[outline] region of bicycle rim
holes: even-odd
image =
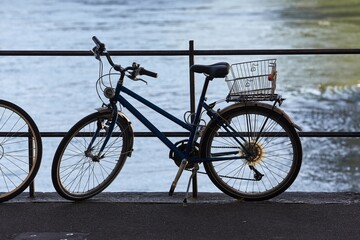
[[[132,141],[130,133],[130,125],[119,117],[118,121],[111,137],[103,152],[101,159],[95,160],[89,155],[96,155],[101,147],[106,135],[107,127],[110,123],[112,114],[94,113],[79,121],[68,133],[61,142],[56,152],[53,163],[52,172],[52,177],[54,186],[58,193],[63,197],[70,200],[83,200],[91,197],[101,192],[113,181],[120,171],[125,162],[126,158],[131,151],[132,145]],[[92,146],[91,153],[87,152],[89,144],[93,137],[94,133],[99,125],[102,126],[99,134]]]
[[[42,151],[42,144],[39,131],[35,123],[32,119],[23,109],[12,103],[0,99],[0,202],[6,201],[16,196],[22,192],[28,187],[35,177],[40,166]]]
[[[221,156],[234,157],[232,160],[204,163],[205,168],[208,175],[215,185],[221,190],[232,197],[239,198],[246,200],[265,200],[276,196],[286,190],[292,183],[295,179],[300,169],[302,157],[301,143],[298,135],[291,124],[281,114],[262,107],[252,106],[250,107],[240,107],[226,112],[222,114],[222,118],[235,130],[234,134],[241,137],[237,137],[235,142],[234,137],[223,134],[227,132],[215,122],[210,123],[207,131],[203,139],[202,148],[202,155],[206,157]],[[240,147],[240,142],[246,149]]]

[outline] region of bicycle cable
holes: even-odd
[[[105,89],[109,87],[112,88],[113,88],[113,83],[112,85],[111,76],[114,75],[121,75],[118,73],[113,73],[111,72],[113,68],[114,67],[110,68],[110,69],[108,74],[103,74],[103,64],[101,60],[100,59],[99,68],[99,77],[96,82],[96,92],[98,97],[104,105],[107,105],[103,99],[102,94],[103,94]],[[108,82],[108,84],[104,82],[104,77],[108,77],[107,76],[109,77]]]
[[[192,119],[191,118],[197,113],[191,113],[191,111],[186,111],[183,116],[184,121],[188,124],[191,125],[195,125],[192,123]],[[203,119],[201,117],[206,110],[203,110],[200,115],[200,119],[199,125],[200,126],[204,126],[206,125],[206,121]],[[200,123],[203,122],[204,124],[205,125],[201,125]]]

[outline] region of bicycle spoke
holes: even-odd
[[[60,144],[54,158],[52,173],[53,182],[56,189],[63,197],[73,200],[78,200],[90,197],[102,191],[114,178],[120,170],[127,156],[125,153],[129,152],[132,147],[127,145],[128,141],[123,140],[129,137],[127,134],[124,134],[125,129],[131,130],[122,122],[116,124],[113,133],[102,152],[99,152],[103,146],[108,130],[106,126],[110,123],[111,115],[100,113],[96,113],[88,116],[78,122]]]
[[[221,126],[211,127],[212,131],[207,131],[208,135],[203,137],[208,146],[202,146],[202,150],[208,148],[207,154],[219,160],[223,156],[233,156],[239,159],[223,161],[214,161],[210,163],[204,163],[206,171],[213,182],[222,190],[232,196],[245,198],[250,200],[267,199],[284,191],[295,178],[302,159],[298,159],[301,149],[300,141],[293,129],[292,125],[285,120],[281,115],[259,106],[252,107],[244,107],[238,110],[230,110],[228,114],[223,114],[223,118],[227,120],[228,124],[231,124],[231,129],[236,133],[230,134]],[[242,134],[244,138],[241,146],[232,136]]]
[[[40,134],[34,122],[26,112],[15,104],[0,99],[0,202],[8,200],[19,194],[28,187],[34,178],[39,168],[42,154],[42,146]]]

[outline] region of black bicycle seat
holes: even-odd
[[[195,65],[191,66],[190,70],[197,73],[203,73],[210,76],[214,78],[224,78],[229,72],[230,66],[228,63],[224,62],[220,62],[210,65]]]

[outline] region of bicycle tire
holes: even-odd
[[[31,117],[21,108],[15,104],[4,100],[0,100],[0,184],[0,202],[8,201],[23,192],[33,181],[39,169],[42,156],[42,145],[41,136],[37,127],[37,126]]]
[[[229,196],[247,201],[251,201],[266,200],[275,197],[283,192],[294,182],[301,168],[302,156],[302,148],[300,139],[291,122],[281,113],[259,105],[254,105],[250,106],[239,105],[220,113],[220,121],[212,120],[205,131],[200,146],[201,156],[205,158],[217,155],[218,156],[226,154],[243,157],[242,159],[223,161],[204,162],[204,166],[207,174],[211,180],[218,188]],[[225,135],[224,125],[231,125],[232,129],[243,134],[243,140],[238,139],[243,145],[252,155],[247,157],[244,150],[239,147],[240,144],[230,137]]]
[[[66,199],[77,201],[84,200],[94,196],[101,192],[114,180],[121,170],[127,158],[132,153],[133,137],[133,132],[130,124],[124,116],[120,114],[111,137],[104,150],[104,156],[96,162],[85,153],[93,136],[93,133],[99,124],[102,124],[100,135],[96,139],[93,145],[92,152],[96,153],[99,150],[106,135],[106,126],[111,120],[112,116],[112,112],[96,112],[85,117],[76,123],[63,138],[56,151],[52,165],[52,182],[57,192]]]

